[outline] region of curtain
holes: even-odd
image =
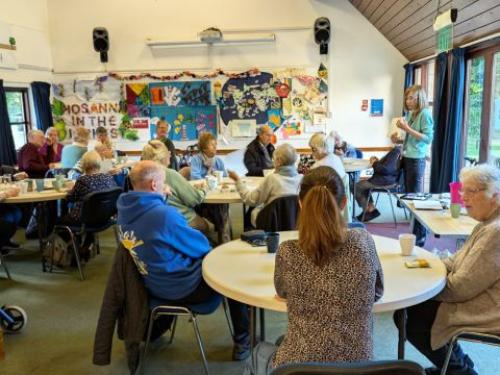
[[[37,127],[41,130],[45,132],[53,124],[52,113],[50,102],[50,84],[45,82],[38,82],[36,81],[31,83],[31,87],[33,95],[34,106],[37,122]]]
[[[14,166],[17,160],[16,155],[15,145],[9,120],[7,109],[7,105],[6,94],[3,85],[3,80],[0,79],[0,165],[7,165]]]
[[[465,50],[461,48],[456,48],[448,53],[441,53],[436,60],[436,70],[434,102],[434,118],[435,122],[434,139],[432,147],[432,157],[430,191],[434,193],[441,193],[449,190],[449,183],[457,180],[460,166],[460,153],[461,129],[463,118],[463,107],[465,84]]]

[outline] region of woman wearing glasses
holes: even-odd
[[[463,331],[500,333],[499,305],[500,300],[500,170],[488,165],[483,164],[470,168],[464,168],[459,175],[462,185],[462,199],[469,215],[479,222],[461,249],[454,255],[444,260],[447,271],[446,285],[442,292],[433,299],[407,309],[408,317],[406,329],[408,340],[436,366],[426,370],[426,374],[439,374],[448,350],[449,340],[458,333]],[[447,374],[476,375],[472,360],[462,352],[461,348],[457,343],[453,350]]]

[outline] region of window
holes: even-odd
[[[463,154],[465,158],[474,159],[500,166],[500,45],[498,44],[487,47],[476,48],[468,53],[467,58],[466,96],[465,100],[464,129],[463,133],[465,141],[463,145]]]
[[[414,68],[414,84],[418,84],[422,86],[427,95],[428,100],[429,108],[432,114],[433,104],[434,76],[435,62],[434,60],[430,60],[426,62],[419,65]]]
[[[21,148],[27,141],[27,133],[31,127],[30,115],[27,89],[21,88],[5,88],[7,103],[7,109],[13,137],[16,149]]]

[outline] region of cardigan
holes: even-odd
[[[21,147],[18,153],[18,164],[19,170],[27,173],[30,178],[44,178],[47,171],[48,171],[49,167],[45,162],[41,154],[39,154],[37,146],[31,143],[28,143]]]

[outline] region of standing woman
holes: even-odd
[[[427,97],[425,92],[420,85],[414,85],[406,89],[404,96],[404,108],[407,112],[406,117],[400,119],[397,123],[397,127],[405,132],[405,137],[401,140],[395,132],[391,136],[392,143],[403,143],[403,150],[402,166],[404,173],[405,187],[406,193],[420,193],[424,191],[424,179],[425,173],[426,155],[433,138],[433,121],[432,114],[428,107]],[[415,222],[414,232],[417,236],[417,246],[423,246],[425,239],[425,229],[417,222]]]

